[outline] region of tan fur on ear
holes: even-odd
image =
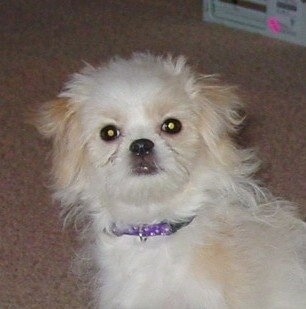
[[[244,120],[243,105],[236,93],[234,87],[215,85],[215,81],[214,79],[206,81],[204,78],[201,90],[198,94],[200,121],[200,132],[212,156],[212,159],[225,166],[233,168],[238,165],[243,161],[252,161],[252,153],[247,151],[242,152],[238,149],[233,141],[232,137],[239,129]]]
[[[85,159],[85,146],[82,140],[82,130],[81,130],[77,112],[69,100],[65,98],[61,98],[44,103],[40,108],[38,112],[38,116],[35,122],[35,126],[42,135],[48,138],[52,138],[53,144],[53,150],[52,154],[53,160],[53,165],[52,172],[54,179],[54,185],[56,189],[62,189],[71,185],[80,175]]]
[[[226,86],[213,85],[211,81],[207,84],[205,83],[201,86],[201,90],[199,94],[200,110],[202,121],[202,125],[203,134],[208,139],[212,139],[208,142],[216,141],[219,138],[223,138],[224,135],[230,135],[237,132],[244,119],[243,112],[243,105],[236,93],[234,87]]]
[[[55,135],[63,131],[66,122],[67,122],[74,112],[71,104],[67,98],[60,98],[47,102],[40,106],[36,115],[33,122],[39,132],[44,136],[48,138],[55,137]]]

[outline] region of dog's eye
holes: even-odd
[[[163,131],[170,134],[176,134],[180,132],[182,128],[182,125],[180,121],[176,119],[172,118],[168,118],[170,119],[164,120],[166,121],[162,124],[161,129]]]
[[[115,126],[113,125],[108,125],[101,129],[100,134],[101,138],[105,141],[111,141],[119,137],[120,133],[119,129]]]

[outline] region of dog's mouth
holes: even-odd
[[[159,168],[153,156],[151,155],[148,155],[144,156],[136,156],[132,157],[131,162],[131,170],[134,175],[153,175],[158,173],[159,172]]]

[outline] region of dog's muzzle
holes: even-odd
[[[132,167],[132,171],[134,174],[141,175],[149,175],[157,173],[158,169],[157,165],[155,160],[156,160],[154,152],[154,144],[151,140],[147,139],[137,139],[131,143],[129,149],[132,154],[131,161]]]

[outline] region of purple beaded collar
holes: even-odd
[[[148,237],[161,236],[168,236],[174,233],[183,227],[189,225],[193,221],[194,217],[190,217],[185,221],[177,223],[172,223],[165,221],[155,224],[147,225],[149,224],[137,225],[132,225],[125,228],[119,229],[114,223],[111,229],[112,233],[117,236],[127,235],[134,236],[138,236],[141,241],[146,241]]]

